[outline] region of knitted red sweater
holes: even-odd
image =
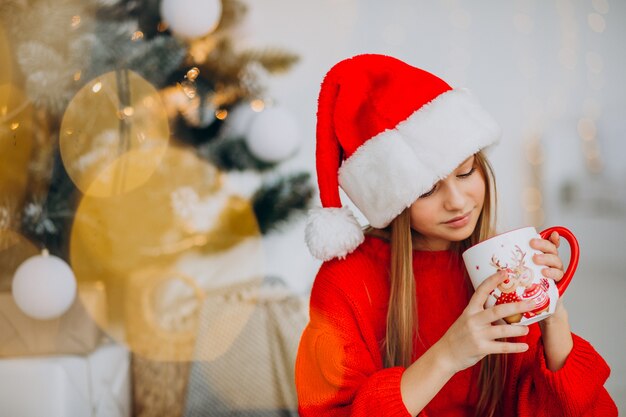
[[[401,398],[400,382],[404,367],[384,368],[380,346],[385,334],[389,292],[388,273],[390,254],[389,244],[382,239],[366,236],[365,242],[345,259],[328,261],[321,266],[312,288],[310,304],[310,321],[302,335],[296,363],[296,383],[301,417],[316,416],[410,416]],[[602,385],[610,374],[607,364],[588,342],[573,334],[574,346],[563,368],[554,373],[546,368],[538,325],[534,324],[525,339],[531,348],[524,354],[510,354],[503,403],[505,416],[617,416],[617,408]],[[449,251],[427,252],[413,251],[413,264],[417,287],[419,332],[419,342],[415,345],[414,360],[419,357],[440,338],[464,310],[472,291],[463,278],[463,264]],[[455,374],[419,415],[424,416],[473,416],[478,394],[476,384],[479,369],[478,365]]]

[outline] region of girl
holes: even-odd
[[[296,365],[296,382],[300,416],[615,416],[618,410],[603,386],[610,368],[589,343],[570,332],[566,310],[560,300],[554,315],[531,326],[494,325],[498,319],[531,311],[535,302],[523,301],[484,308],[485,301],[505,277],[495,274],[473,292],[460,256],[463,250],[495,234],[495,181],[482,150],[498,141],[499,128],[467,90],[455,90],[438,77],[389,56],[368,54],[347,59],[334,66],[323,79],[318,102],[316,163],[322,208],[312,209],[306,228],[306,240],[312,253],[323,261],[311,291],[310,320],[301,338]],[[558,281],[563,275],[563,264],[558,255],[559,237],[554,233],[549,240],[535,239],[530,245],[544,253],[533,260],[545,266],[544,275]],[[364,234],[350,210],[340,204],[339,185],[371,223]]]

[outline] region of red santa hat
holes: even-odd
[[[337,257],[343,258],[361,244],[364,238],[361,227],[349,208],[342,206],[339,193],[340,186],[373,227],[382,229],[438,181],[446,177],[463,161],[483,148],[497,142],[501,131],[491,116],[485,112],[472,95],[466,89],[452,89],[446,82],[434,75],[390,56],[374,54],[363,54],[341,61],[331,68],[323,80],[318,100],[317,122],[316,169],[322,207],[310,209],[305,230],[305,239],[312,254],[323,261]]]

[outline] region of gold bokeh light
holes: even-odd
[[[103,193],[97,190],[88,191],[78,205],[71,233],[70,258],[78,283],[102,281],[105,285],[108,303],[108,317],[100,325],[113,337],[137,353],[155,360],[191,360],[193,351],[193,330],[199,314],[205,293],[208,299],[221,300],[210,295],[216,281],[233,282],[241,279],[241,269],[244,265],[252,282],[257,282],[263,271],[260,231],[250,201],[224,192],[222,184],[224,174],[189,150],[172,146],[167,150],[155,172],[145,183],[124,195],[115,195],[105,199],[94,197]],[[254,308],[253,302],[237,311],[237,320],[232,319],[226,337],[221,333],[221,340],[234,341],[247,322]],[[183,304],[193,310],[193,317],[180,329],[169,328],[167,324],[179,320],[162,316],[181,314]],[[194,256],[196,260],[192,265],[213,260],[193,273],[184,273],[186,259]],[[217,357],[229,348],[223,344],[204,356]],[[229,256],[235,249],[241,254],[234,263]],[[172,308],[161,308],[165,303],[158,297],[167,297]],[[90,187],[99,187],[102,181],[94,181]],[[181,286],[179,293],[170,289]]]
[[[64,115],[60,131],[60,149],[64,165],[71,179],[83,193],[97,193],[96,197],[107,197],[127,192],[139,186],[149,178],[160,163],[169,141],[169,131],[168,118],[158,92],[150,83],[132,71],[124,71],[119,73],[109,72],[87,83],[75,96],[70,103]],[[92,187],[93,181],[99,181],[98,185]]]

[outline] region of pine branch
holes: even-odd
[[[167,36],[158,36],[147,41],[139,42],[127,58],[127,68],[134,70],[153,84],[158,88],[164,87],[170,75],[182,64],[187,52],[186,47],[174,38]]]
[[[288,52],[273,48],[267,48],[261,51],[253,50],[248,50],[240,54],[240,58],[246,66],[251,63],[258,63],[267,71],[272,74],[277,74],[286,72],[291,69],[291,67],[299,61],[299,56]]]
[[[39,201],[36,197],[25,204],[21,220],[21,230],[33,240],[46,246],[51,253],[65,259],[69,259],[69,240],[71,224],[75,214],[79,193],[64,168],[59,151],[56,152],[51,182],[45,201]]]
[[[215,119],[212,123],[205,127],[194,127],[185,121],[184,117],[178,117],[174,124],[174,131],[173,133],[176,138],[182,142],[190,144],[196,147],[200,147],[214,140],[218,135],[220,130],[223,125],[223,120]],[[200,148],[198,153],[201,153]]]
[[[71,68],[68,68],[67,57],[62,55],[55,49],[41,42],[29,41],[23,43],[19,46],[17,55],[18,61],[26,78],[26,93],[30,100],[37,106],[45,108],[53,114],[60,115],[74,92],[74,88]]]
[[[240,23],[247,12],[249,8],[244,3],[238,0],[222,0],[222,15],[218,26],[215,32],[224,31],[233,27]]]
[[[220,138],[199,150],[201,156],[205,157],[220,169],[224,171],[231,171],[235,170],[242,171],[247,170],[266,171],[274,168],[276,164],[262,161],[255,157],[250,151],[243,138]]]
[[[278,229],[289,221],[295,215],[300,214],[306,210],[313,195],[313,188],[309,182],[310,174],[305,172],[290,175],[285,178],[280,178],[276,181],[262,186],[253,196],[253,208],[257,218],[261,232],[264,234]]]

